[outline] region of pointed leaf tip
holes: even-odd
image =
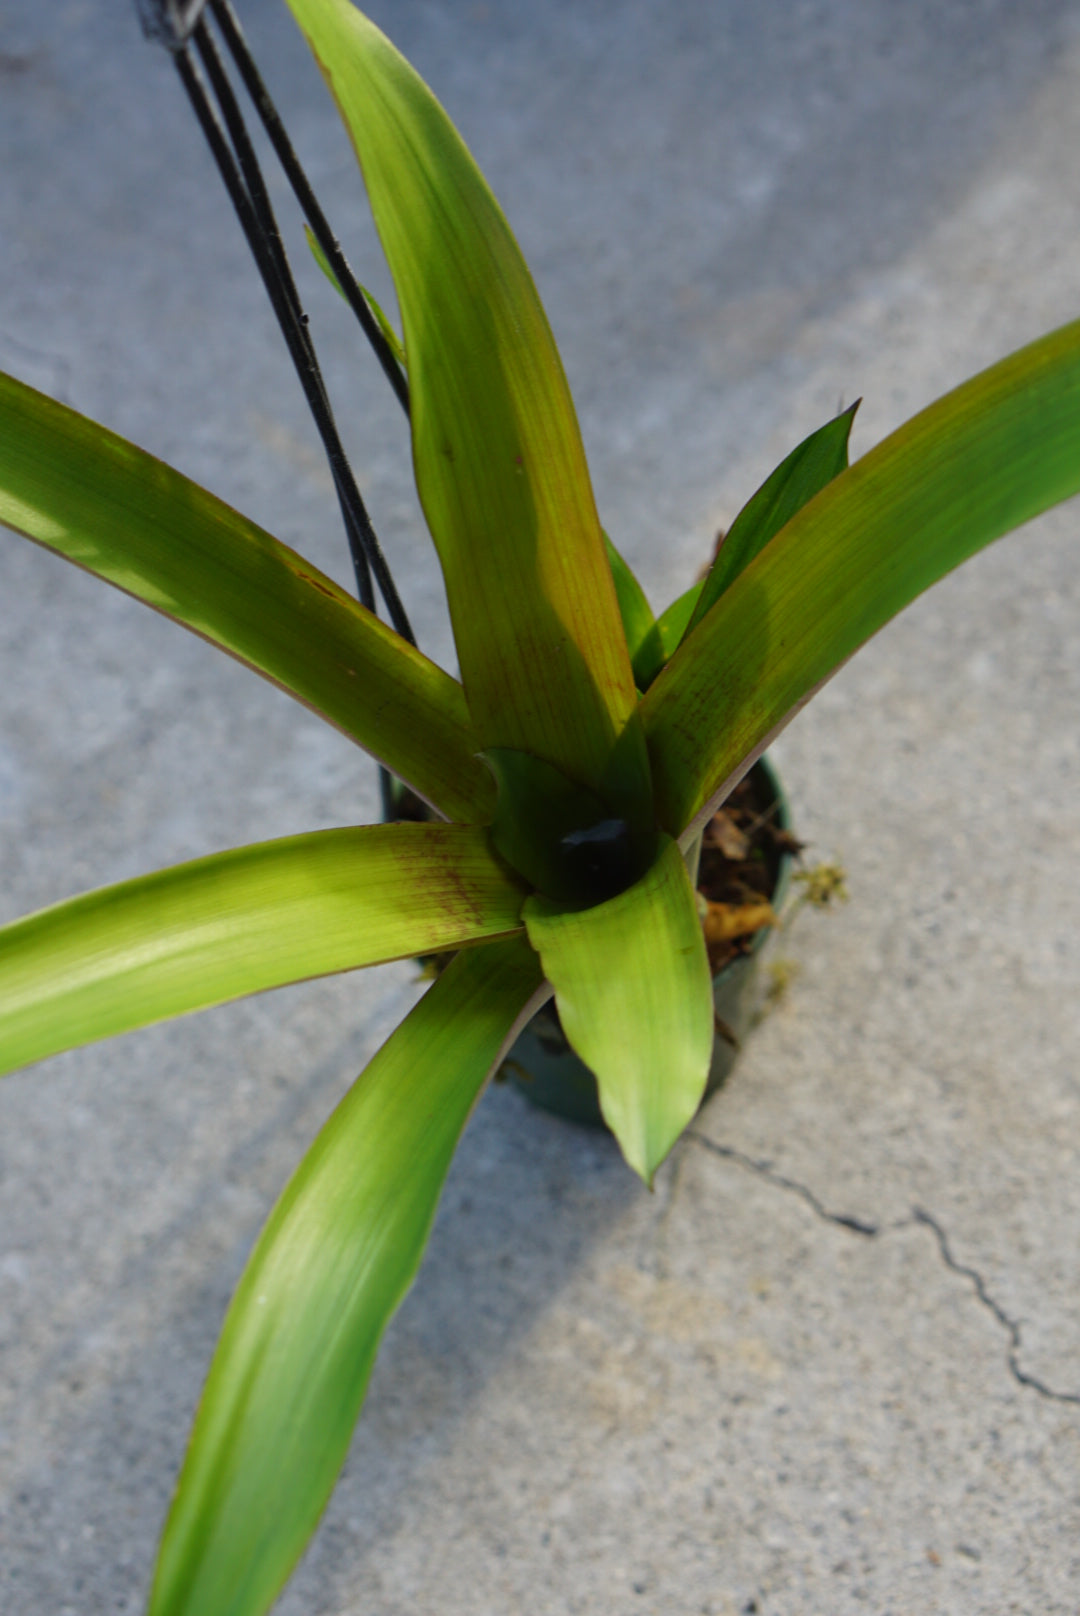
[[[982,547],[1080,490],[1080,320],[1049,334],[979,374],[924,409],[833,480],[793,516],[691,632],[642,700],[640,709],[648,738],[660,823],[683,837],[702,824],[768,742],[853,652],[920,593]]]
[[[852,424],[861,400],[857,401],[804,439],[775,469],[739,513],[720,543],[716,558],[703,584],[686,632],[691,632],[725,591],[794,515],[848,466],[848,447]]]
[[[527,900],[523,913],[528,935],[555,990],[557,1008],[570,1044],[597,1077],[602,1111],[629,1164],[647,1184],[697,1110],[705,1088],[711,1056],[714,1024],[711,978],[692,884],[677,844],[663,836],[658,857],[645,877],[623,894],[590,910],[571,912],[537,895]]]
[[[206,1384],[159,1554],[148,1616],[265,1616],[315,1527],[343,1463],[382,1333],[417,1271],[453,1151],[484,1082],[541,981],[537,958],[521,938],[460,953],[373,1059],[322,1129],[290,1180],[259,1238],[233,1299]]]
[[[0,928],[0,1074],[76,1046],[288,983],[417,954],[447,950],[518,931],[525,890],[493,855],[485,829],[446,824],[397,824],[328,830],[232,850],[71,899]]]
[[[492,193],[442,106],[386,37],[347,0],[287,0],[324,73],[355,145],[401,309],[412,402],[413,455],[419,496],[442,563],[461,671],[479,747],[502,746],[535,753],[594,789],[636,701],[633,677],[572,399],[550,328],[523,257]]]
[[[462,686],[347,595],[316,567],[196,484],[115,434],[9,376],[0,375],[0,521],[165,614],[245,663],[353,738],[450,818],[479,822],[489,816],[495,798],[490,778],[479,762]]]

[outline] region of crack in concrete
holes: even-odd
[[[990,1293],[981,1274],[973,1267],[960,1263],[953,1255],[948,1237],[938,1220],[922,1208],[914,1207],[911,1222],[929,1228],[935,1237],[942,1261],[949,1270],[969,1280],[979,1301],[1009,1335],[1010,1343],[1007,1359],[1011,1374],[1018,1383],[1048,1400],[1080,1406],[1080,1394],[1055,1390],[1020,1366],[1018,1357],[1022,1344],[1021,1328],[1018,1322],[1010,1317]]]
[[[823,1220],[836,1225],[864,1238],[875,1238],[883,1231],[880,1226],[850,1215],[831,1212],[809,1188],[775,1171],[769,1161],[753,1158],[733,1147],[720,1144],[695,1130],[688,1129],[686,1135],[715,1155],[733,1162],[777,1187],[796,1194]]]
[[[1011,1375],[1019,1385],[1052,1402],[1080,1406],[1080,1393],[1056,1390],[1021,1366],[1019,1356],[1022,1346],[1021,1325],[1008,1315],[992,1295],[978,1270],[956,1260],[943,1225],[922,1207],[913,1206],[911,1216],[888,1224],[873,1223],[855,1216],[831,1211],[809,1187],[775,1170],[768,1160],[755,1158],[731,1146],[722,1144],[692,1129],[687,1129],[686,1136],[719,1158],[733,1163],[775,1187],[797,1196],[821,1219],[859,1237],[872,1240],[895,1230],[919,1226],[929,1229],[934,1236],[942,1262],[949,1271],[969,1281],[977,1299],[1010,1338],[1006,1361]]]

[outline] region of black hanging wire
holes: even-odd
[[[210,0],[210,7],[246,88],[311,229],[333,272],[336,280],[369,341],[404,411],[409,414],[409,394],[407,380],[354,275],[298,160],[281,119],[254,62],[230,0]]]
[[[395,629],[412,642],[414,637],[343,450],[313,347],[252,146],[238,106],[204,20],[200,19],[192,34],[237,154],[233,157],[196,65],[188,52],[177,52],[174,58],[183,83],[210,146],[257,263],[325,449],[339,494],[361,592],[369,569],[374,574]]]
[[[135,0],[145,34],[176,53],[185,49],[206,9],[211,11],[296,197],[344,295],[366,335],[406,415],[410,409],[407,378],[352,271],[305,174],[280,117],[253,58],[230,0]]]
[[[253,61],[229,0],[164,0],[136,0],[146,34],[167,45],[233,205],[269,297],[328,458],[343,517],[361,603],[374,612],[373,573],[395,630],[415,646],[415,637],[342,446],[311,337],[253,145],[230,82],[203,13],[210,8],[316,238],[407,413],[409,405],[407,383],[316,200]],[[388,772],[380,765],[380,783],[384,817],[394,817],[400,794]],[[193,42],[217,103],[216,109],[190,47]]]

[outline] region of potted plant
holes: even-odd
[[[387,40],[345,0],[287,0],[324,72],[354,141],[400,302],[417,484],[445,577],[462,676],[455,680],[292,551],[183,477],[91,422],[7,377],[0,382],[0,519],[176,619],[290,691],[378,758],[441,816],[436,822],[353,827],[242,848],[70,900],[0,931],[0,1063],[8,1070],[68,1047],[288,981],[411,955],[456,950],[451,963],[369,1065],[299,1164],[257,1243],[224,1324],[163,1538],[150,1606],[153,1616],[249,1614],[268,1609],[314,1528],[343,1460],[381,1334],[417,1268],[452,1151],[478,1095],[521,1029],[552,994],[569,1041],[597,1078],[602,1109],[629,1163],[647,1182],[696,1110],[707,1082],[715,1032],[709,962],[691,876],[703,830],[773,737],[841,663],[917,594],[982,546],[1080,489],[1080,323],[1053,333],[947,394],[849,468],[847,411],[797,447],[738,517],[703,583],[655,620],[630,572],[601,532],[568,389],[538,298],[503,216],[440,106]]]

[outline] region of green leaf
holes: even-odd
[[[380,329],[393,357],[401,368],[405,370],[405,353],[396,331],[374,296],[367,288],[360,286],[360,291]],[[305,223],[304,228],[309,248],[318,266],[342,299],[347,301],[345,294],[323,250],[310,226]]]
[[[1049,335],[993,366],[925,409],[836,479],[796,515],[738,578],[681,647],[640,704],[651,752],[660,821],[672,834],[693,835],[771,738],[858,647],[916,596],[981,547],[1080,490],[1080,326],[1080,321]]]
[[[604,533],[605,552],[612,572],[620,615],[632,664],[640,646],[654,625],[654,616],[643,590],[635,575],[608,536]]]
[[[556,1005],[568,1041],[597,1078],[601,1108],[629,1164],[650,1184],[656,1169],[697,1110],[704,1092],[712,1052],[714,1015],[709,965],[693,887],[677,844],[663,836],[658,858],[646,876],[628,891],[590,910],[570,911],[537,895],[529,898],[522,910],[528,935],[555,990]]]
[[[413,450],[418,490],[442,565],[465,691],[482,748],[497,745],[534,753],[595,790],[637,696],[573,405],[550,329],[521,253],[491,192],[443,109],[393,45],[346,0],[288,0],[318,60],[354,141],[401,307],[412,407]],[[644,748],[627,755],[625,791],[643,797],[648,787]]]
[[[88,894],[38,912],[0,929],[0,1072],[88,1042],[285,983],[402,957],[448,949],[518,931],[524,891],[491,853],[486,831],[466,826],[397,824],[326,831],[239,848]]]
[[[476,822],[490,816],[495,799],[490,776],[477,759],[462,687],[344,593],[318,569],[196,484],[114,434],[17,381],[0,375],[0,521],[182,623],[280,686],[372,753],[448,817]]]
[[[383,1330],[415,1275],[454,1148],[479,1093],[540,982],[539,963],[523,941],[512,941],[460,954],[386,1043],[320,1132],[271,1215],[237,1288],[211,1368],[160,1550],[149,1616],[263,1616],[313,1532],[344,1459]]]
[[[858,402],[806,438],[776,469],[743,508],[724,537],[708,574],[668,606],[632,654],[635,679],[640,691],[648,689],[688,632],[697,624],[726,589],[792,516],[848,465],[848,440]]]
[[[698,582],[668,606],[642,641],[634,658],[633,666],[637,687],[643,691],[647,690],[676,649],[684,636],[703,586],[703,582]]]
[[[854,416],[860,401],[851,406],[801,442],[766,480],[740,512],[723,539],[717,555],[705,579],[689,625],[691,631],[738,576],[783,526],[806,504],[848,466],[848,445]]]

